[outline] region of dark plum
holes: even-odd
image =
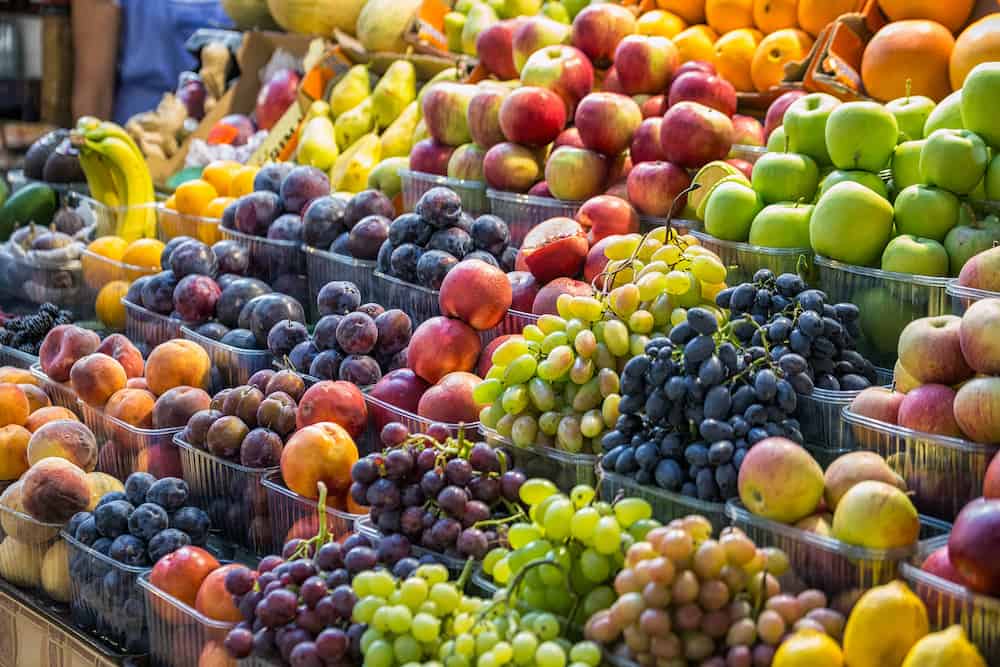
[[[354,195],[347,204],[344,219],[344,223],[349,231],[364,218],[373,215],[382,216],[391,219],[395,214],[395,208],[391,200],[379,190],[368,189]]]
[[[276,393],[282,393],[288,396],[294,401],[299,401],[306,388],[303,380],[298,374],[291,370],[284,369],[278,371],[269,381],[263,393],[266,396]]]
[[[301,274],[285,273],[272,280],[272,291],[290,296],[297,300],[301,304],[308,303],[310,298],[309,293],[308,280],[307,276]]]
[[[361,304],[361,292],[355,284],[347,281],[331,281],[322,287],[317,295],[317,305],[321,315],[328,315],[332,314],[345,315],[356,310]]]
[[[253,332],[259,346],[266,346],[268,334],[273,326],[283,320],[291,320],[297,322],[305,322],[305,316],[304,311],[300,303],[292,297],[282,294],[271,293],[256,297],[245,304],[239,316],[239,324]]]
[[[509,226],[500,218],[493,215],[482,215],[473,222],[470,234],[476,249],[485,251],[495,256],[500,255],[510,242]]]
[[[170,269],[170,256],[179,246],[188,241],[196,240],[188,236],[177,236],[168,241],[161,252],[160,259],[161,269],[166,270]]]
[[[210,519],[207,513],[198,507],[187,506],[179,509],[170,516],[170,527],[187,534],[194,545],[203,545],[207,539],[210,526]]]
[[[245,276],[229,273],[220,273],[216,279],[217,283],[223,290],[236,281],[241,279]]]
[[[149,542],[147,546],[148,554],[151,562],[156,562],[164,556],[192,543],[191,537],[186,533],[174,528],[167,528],[154,536]]]
[[[474,223],[474,218],[467,212],[463,211],[455,223],[455,226],[471,234],[472,226]]]
[[[362,312],[367,314],[374,319],[385,312],[385,308],[379,304],[375,303],[366,303],[358,307],[358,312]]]
[[[295,214],[283,214],[276,219],[269,227],[267,231],[267,238],[271,240],[294,242],[301,243],[303,234],[303,225],[301,217]]]
[[[397,247],[406,243],[413,243],[421,246],[425,245],[435,230],[416,213],[406,213],[396,218],[389,226],[388,237],[392,244]]]
[[[378,331],[377,346],[378,351],[385,354],[395,354],[407,346],[412,333],[412,322],[410,318],[404,311],[397,309],[391,309],[374,319]]]
[[[494,256],[487,252],[482,250],[476,250],[464,256],[463,260],[477,259],[500,269],[499,261]]]
[[[315,357],[308,371],[310,376],[323,380],[331,380],[339,378],[340,367],[345,356],[340,352],[334,349],[330,349],[321,352]]]
[[[221,295],[221,290],[216,282],[210,276],[193,274],[186,276],[179,281],[174,290],[173,295],[174,306],[178,314],[184,321],[194,323],[204,322],[214,317],[216,310],[216,305]],[[178,252],[183,251],[184,246]]]
[[[169,526],[169,518],[165,509],[154,503],[141,503],[130,515],[128,521],[128,529],[131,535],[147,541],[157,533]]]
[[[379,365],[372,357],[363,355],[350,355],[345,358],[340,367],[338,379],[349,382],[362,387],[373,385],[381,379],[382,375]]]
[[[374,320],[365,313],[353,312],[345,316],[338,325],[336,333],[336,338],[341,350],[349,354],[366,354],[374,349],[378,336],[378,330]]]
[[[423,194],[415,207],[415,212],[432,226],[441,229],[455,225],[462,213],[461,200],[458,194],[446,187],[434,187]]]
[[[220,225],[224,228],[231,229],[235,229],[235,217],[237,205],[237,201],[233,201],[224,208],[220,221]]]
[[[135,508],[126,499],[112,501],[96,507],[94,511],[94,519],[98,532],[105,538],[113,539],[129,531],[129,519]]]
[[[145,472],[136,472],[129,475],[124,484],[126,496],[129,502],[136,506],[140,505],[146,502],[146,496],[150,487],[155,483],[156,479],[153,475]]]
[[[77,528],[74,534],[75,538],[84,544],[89,546],[94,544],[99,538],[99,534],[96,528],[96,524],[91,513],[87,518],[83,520]]]
[[[508,273],[515,270],[518,252],[518,248],[509,245],[503,252],[500,258],[500,266],[502,270]]]
[[[258,346],[256,338],[252,332],[246,329],[239,328],[235,328],[226,333],[220,340],[221,343],[235,348],[251,350],[262,349]]]
[[[417,281],[417,265],[423,253],[423,249],[413,244],[405,244],[396,248],[393,252],[390,259],[391,274],[400,279],[411,283]]]
[[[309,334],[305,325],[301,322],[289,320],[282,320],[275,324],[267,334],[267,348],[275,358],[281,359],[290,354],[294,347],[309,340]]]
[[[257,388],[262,394],[265,392],[267,385],[277,372],[272,369],[261,369],[250,376],[247,382],[247,385]],[[220,392],[216,396],[221,394],[232,390],[224,390],[224,392]]]
[[[459,262],[454,256],[447,252],[440,250],[428,250],[422,254],[417,264],[417,282],[422,286],[435,290],[439,289],[446,275]]]
[[[224,416],[221,411],[213,409],[209,409],[196,412],[190,417],[184,431],[183,436],[186,442],[197,448],[202,449],[206,449],[206,439],[208,430],[215,421]]]
[[[178,246],[170,255],[170,268],[179,280],[190,275],[202,275],[214,277],[218,272],[218,260],[212,249],[201,241],[192,239]]]
[[[127,534],[122,534],[115,538],[109,549],[108,556],[114,560],[129,566],[142,566],[147,564],[146,547],[146,543],[138,537]]]
[[[91,512],[82,511],[73,515],[67,524],[65,529],[67,534],[75,536],[78,528],[83,522],[92,517]]]
[[[328,196],[330,192],[330,185],[328,176],[320,169],[309,166],[296,166],[285,177],[281,184],[279,192],[286,211],[297,214],[301,213],[309,202],[319,197]]]
[[[254,191],[268,191],[278,194],[280,190],[281,183],[292,169],[294,168],[294,164],[286,162],[276,162],[264,165],[256,174],[253,183],[253,187]]]
[[[268,190],[251,193],[237,200],[234,223],[236,231],[253,236],[264,236],[269,226],[282,212],[281,200],[277,194]]]
[[[208,432],[206,438],[207,450],[214,455],[226,459],[234,460],[238,457],[243,440],[249,432],[247,424],[237,416],[227,415],[214,422]]]
[[[125,299],[131,303],[142,306],[142,291],[146,284],[151,280],[152,276],[147,275],[137,279],[130,284],[126,294]]]
[[[174,477],[164,477],[154,482],[147,491],[146,502],[158,504],[169,512],[177,510],[186,504],[189,496],[189,489],[187,484],[184,480]]]
[[[350,256],[350,236],[349,232],[344,232],[337,237],[330,246],[329,252],[336,254],[347,256]]]
[[[380,247],[376,262],[376,270],[387,274],[391,272],[391,257],[394,247],[391,241],[386,240]]]
[[[196,333],[212,340],[220,340],[229,330],[229,328],[222,324],[217,322],[209,322],[201,325],[196,329]]]
[[[295,346],[288,355],[288,360],[296,370],[303,371],[307,371],[313,360],[320,351],[312,340],[306,340]]]
[[[375,260],[382,244],[387,239],[390,220],[386,217],[375,215],[364,217],[350,229],[347,245],[350,255],[357,259],[366,260]]]
[[[168,315],[174,310],[173,294],[178,282],[172,271],[168,270],[154,275],[143,287],[141,293],[141,305],[145,308],[159,314]]]
[[[240,463],[244,466],[252,468],[264,468],[275,467],[279,464],[283,445],[281,437],[275,432],[265,428],[256,428],[249,432],[243,440],[240,450]]]
[[[218,262],[218,273],[244,275],[249,267],[249,252],[245,247],[234,240],[221,240],[212,245],[212,250],[216,257]]]
[[[128,500],[127,495],[121,491],[111,491],[113,492],[108,492],[102,495],[100,499],[95,506],[95,508],[117,500]]]
[[[284,438],[296,429],[296,404],[290,395],[283,392],[276,392],[267,396],[259,405],[256,416],[258,426],[275,432]]]
[[[425,247],[429,250],[441,250],[449,253],[460,260],[474,250],[471,236],[466,232],[456,227],[449,228],[440,230],[434,233]]]
[[[337,348],[336,330],[345,315],[333,314],[323,316],[317,323],[313,332],[313,342],[319,351]]]
[[[342,233],[346,231],[344,220],[347,204],[341,197],[323,196],[315,199],[308,205],[303,213],[302,220],[303,226],[302,231],[303,241],[309,246],[325,250]]]

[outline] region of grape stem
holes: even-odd
[[[319,495],[317,502],[318,524],[318,531],[315,537],[302,541],[297,547],[289,560],[296,560],[309,557],[310,547],[315,552],[321,546],[327,543],[331,536],[328,530],[327,521],[326,501],[327,497],[327,485],[320,480],[317,484]]]

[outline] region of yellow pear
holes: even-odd
[[[462,33],[466,20],[466,16],[462,13],[455,11],[450,11],[444,17],[444,28],[449,52],[455,53],[461,53],[462,45]]]
[[[330,106],[327,102],[320,100],[315,100],[310,106],[303,121],[303,124],[307,124],[311,119],[321,116],[330,117]]]
[[[412,139],[412,144],[414,145],[420,141],[429,138],[430,135],[425,122],[423,118],[421,118],[414,129]]]
[[[840,498],[834,513],[832,531],[835,538],[849,544],[874,549],[892,549],[912,545],[919,536],[920,525],[917,511],[907,495],[897,487],[884,482],[868,480],[855,484]]]
[[[897,580],[885,585],[873,588],[861,596],[851,612],[844,631],[843,648],[845,663],[851,667],[901,667],[910,649],[929,632],[929,624],[927,611],[922,601],[903,583]]]
[[[363,65],[355,65],[334,85],[329,96],[330,114],[334,119],[357,106],[370,95],[371,90],[367,67]]]
[[[374,127],[374,117],[372,99],[368,97],[354,108],[338,116],[334,124],[334,134],[336,142],[340,150],[344,151],[355,143],[359,138],[372,131]]]
[[[945,630],[927,635],[921,639],[911,648],[904,661],[902,667],[986,667],[987,664],[975,646],[969,642],[962,627],[957,625],[953,625]]]
[[[498,21],[497,14],[491,6],[483,2],[478,2],[467,12],[462,34],[462,53],[472,56],[477,56],[476,41],[481,32]]]
[[[300,164],[313,166],[323,170],[328,170],[334,163],[339,155],[339,151],[335,138],[334,125],[326,115],[313,118],[307,122],[300,137],[296,161]]]
[[[390,126],[416,97],[416,69],[409,60],[396,60],[386,71],[371,94],[376,126],[380,130]]]
[[[381,159],[380,153],[381,147],[378,135],[371,133],[363,136],[341,154],[330,171],[331,190],[356,193],[364,190],[367,186],[369,176]]]
[[[412,101],[384,132],[381,137],[381,153],[383,159],[391,157],[407,157],[411,149],[416,128],[421,119],[420,108],[416,101]]]
[[[906,481],[896,473],[878,453],[867,451],[857,451],[845,454],[839,457],[828,466],[824,474],[825,491],[824,496],[827,507],[831,510],[835,510],[841,498],[850,488],[861,481],[872,480],[881,481],[906,491]]]

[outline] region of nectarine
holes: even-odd
[[[463,260],[449,271],[440,287],[439,300],[440,311],[444,315],[458,318],[480,331],[492,328],[501,322],[512,302],[512,288],[506,274],[498,268],[478,259]]]
[[[408,350],[408,366],[427,382],[435,383],[450,372],[457,371],[470,371],[474,368],[481,350],[481,341],[475,330],[461,320],[440,316],[427,319],[412,334]]]

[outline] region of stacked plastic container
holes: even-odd
[[[1000,292],[995,292],[963,286],[958,284],[957,279],[953,279],[948,281],[946,292],[951,302],[952,312],[956,315],[960,316],[964,314],[968,307],[977,301],[989,298],[1000,298]]]
[[[53,405],[63,407],[73,412],[78,415],[81,415],[77,394],[69,382],[61,383],[50,378],[42,369],[40,363],[35,363],[30,367],[30,371],[34,377],[38,379],[42,387],[50,399]]]
[[[521,469],[528,478],[540,477],[551,480],[559,489],[568,492],[576,485],[582,484],[597,487],[597,465],[600,457],[590,454],[569,452],[550,447],[521,447],[514,445],[511,440],[499,434],[496,430],[480,425],[480,431],[488,443],[495,448],[501,448],[511,459],[507,465]]]
[[[279,471],[273,470],[261,476],[260,482],[266,495],[267,510],[270,520],[271,543],[266,545],[267,553],[281,553],[284,544],[294,537],[310,537],[316,534],[318,526],[317,501],[303,496],[287,488]],[[339,539],[354,530],[356,521],[362,516],[327,507],[326,511],[327,519],[327,529],[333,537]]]
[[[220,220],[216,218],[201,217],[180,213],[167,208],[159,203],[156,208],[157,212],[157,236],[161,241],[166,242],[176,237],[185,236],[197,239],[209,245],[213,244],[222,238],[220,231]]]
[[[811,264],[812,252],[811,248],[773,248],[753,245],[749,243],[721,240],[698,230],[688,232],[700,241],[702,246],[718,255],[727,269],[726,283],[731,285],[750,281],[757,270],[767,268],[777,275],[784,273],[798,273],[800,268]]]
[[[709,502],[650,485],[642,485],[626,476],[602,470],[600,486],[601,497],[611,503],[617,496],[641,498],[647,501],[653,509],[653,517],[664,524],[674,519],[694,514],[702,515],[710,521],[716,532],[729,525],[725,504]]]
[[[246,349],[235,347],[207,337],[186,326],[182,326],[180,331],[181,337],[199,344],[208,354],[212,362],[213,367],[218,370],[218,379],[224,387],[233,387],[246,384],[251,376],[259,370],[272,367],[273,359],[271,353],[267,350]]]
[[[853,431],[842,418],[841,411],[853,401],[860,391],[831,390],[815,388],[810,395],[798,394],[795,416],[800,422],[802,433],[807,443],[821,446],[829,450],[847,452],[856,448]],[[892,371],[879,368],[876,372],[878,386],[890,386],[892,382]]]
[[[424,321],[440,315],[439,300],[439,291],[404,281],[398,278],[375,270],[373,274],[375,283],[374,287],[375,293],[382,297],[379,303],[387,309],[401,309],[409,315],[414,329]]]
[[[147,352],[158,345],[169,340],[181,337],[181,328],[186,322],[156,313],[123,298],[122,303],[125,308],[126,316],[125,335],[135,344],[142,343],[148,347]]]
[[[179,453],[172,438],[181,428],[145,429],[134,426],[109,415],[102,410],[77,400],[78,413],[101,445],[98,460],[98,469],[115,477],[124,482],[132,472],[147,471],[157,478],[172,476],[183,477]]]
[[[222,239],[235,241],[248,250],[250,260],[253,276],[271,284],[281,275],[295,275],[304,273],[305,262],[304,251],[300,242],[269,239],[250,235],[228,228],[220,227]]]

